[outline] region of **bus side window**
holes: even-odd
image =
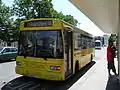
[[[74,46],[74,50],[78,50],[78,44],[77,33],[74,33],[74,43],[75,41]]]
[[[81,39],[81,35],[79,33],[78,40],[78,47],[80,51],[81,49],[82,44]]]
[[[87,48],[91,48],[90,39],[90,37],[87,37]]]
[[[74,41],[75,39],[74,43],[75,41],[74,50],[80,50],[82,45],[81,38],[81,37],[80,33],[75,32],[74,35]]]
[[[83,36],[82,39],[82,49],[86,49],[86,43],[85,36]]]

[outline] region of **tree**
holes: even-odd
[[[41,0],[43,1],[39,0],[15,0],[13,6],[13,10],[15,14],[16,15],[20,17],[24,17],[26,19],[35,18],[39,18],[52,17],[51,10],[53,8],[53,4],[52,6],[51,0]]]
[[[13,42],[16,41],[20,40],[19,39],[19,35],[20,27],[20,22],[24,20],[23,19],[17,18],[13,23],[12,29],[15,31],[11,33],[13,33],[12,38],[13,38]]]
[[[13,19],[10,17],[13,15],[10,8],[10,7],[4,5],[6,4],[3,4],[1,0],[0,1],[0,39],[7,42],[9,45],[11,37],[10,36],[12,29],[12,25]]]
[[[61,12],[58,13],[57,11],[53,9],[51,12],[52,12],[52,16],[53,18],[57,18],[65,21],[75,26],[77,26],[78,21],[76,19],[75,20],[73,16],[69,15],[63,15],[63,13]]]
[[[8,18],[9,20],[12,15],[11,10],[10,8],[6,6],[0,1],[0,25],[1,27],[7,25],[9,23],[8,20]]]
[[[43,1],[39,0],[15,0],[13,6],[13,10],[15,14],[16,15],[20,17],[24,17],[25,19],[38,18],[48,18],[46,17],[52,18],[56,18],[64,20],[69,23],[76,26],[78,22],[76,21],[78,20],[74,19],[74,17],[70,15],[63,15],[63,13],[61,12],[56,12],[58,11],[54,10],[53,5],[51,2],[53,0],[41,0]]]
[[[52,14],[52,18],[56,18],[61,19],[63,20],[65,16],[65,14],[64,16],[62,12],[57,12],[56,10],[52,9],[51,10]]]
[[[66,15],[64,18],[64,22],[65,21],[75,26],[77,26],[78,21],[75,19],[74,18],[74,17],[70,15]]]

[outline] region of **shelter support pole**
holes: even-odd
[[[117,35],[118,33],[117,38],[117,52],[118,50],[117,54],[118,64],[118,68],[119,80],[119,84],[120,82],[120,0],[117,1],[119,1],[118,5],[119,4],[118,8],[119,6],[118,13],[119,11],[118,15],[119,13],[118,18],[118,30],[116,31],[118,31]]]
[[[118,66],[118,73],[120,78],[120,32],[119,30],[117,37],[118,35],[117,41],[118,39],[117,44],[118,42],[117,49],[117,54]]]

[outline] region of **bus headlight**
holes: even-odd
[[[16,61],[16,65],[21,65],[23,64],[19,61]]]
[[[59,66],[50,66],[50,70],[60,70],[62,68]]]

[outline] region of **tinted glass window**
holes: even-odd
[[[11,48],[11,52],[16,52],[18,50],[15,48]]]
[[[82,36],[82,49],[86,49],[87,47],[87,41],[85,36]]]
[[[82,39],[81,43],[82,41],[82,47],[81,45],[82,49],[92,48],[93,46],[93,38],[86,36],[82,35],[81,37]]]
[[[63,50],[62,43],[61,32],[59,31],[53,30],[55,31],[49,31],[45,30],[47,31],[22,31],[20,35],[19,50],[19,55],[28,56],[43,57],[47,57],[45,58],[49,57],[54,58],[52,57],[59,58],[63,57]]]
[[[95,46],[101,46],[101,43],[99,42],[95,42]]]
[[[10,52],[10,48],[5,48],[3,52]]]
[[[80,50],[82,45],[81,38],[81,37],[80,33],[74,33],[75,42],[75,46],[74,49],[76,50]]]

